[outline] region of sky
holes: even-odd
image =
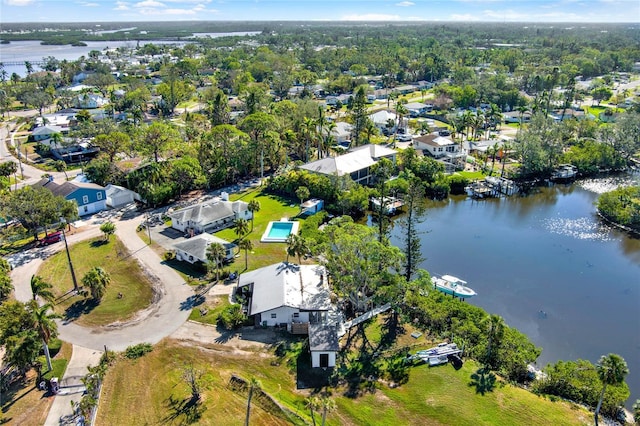
[[[212,20],[216,21],[243,20],[259,21],[268,20],[396,21],[484,21],[507,22],[640,22],[640,0],[389,0],[159,0],[0,0],[0,22],[86,22]]]

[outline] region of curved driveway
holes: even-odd
[[[139,262],[154,282],[159,293],[159,300],[141,315],[138,320],[118,326],[87,328],[71,322],[58,321],[59,337],[63,340],[82,347],[103,351],[105,345],[110,350],[120,351],[131,345],[144,342],[155,343],[177,330],[187,319],[190,313],[192,299],[194,294],[191,288],[176,271],[162,263],[160,257],[145,243],[137,236],[136,229],[143,218],[140,214],[133,217],[124,217],[115,221],[117,234],[129,251]],[[35,274],[44,256],[34,256],[32,260],[17,267],[11,272],[16,298],[23,301],[31,299],[30,277]],[[72,236],[68,239],[71,243],[100,235],[97,224],[90,229]],[[56,243],[55,247],[51,245],[44,250],[50,250],[49,254],[64,248],[63,243]],[[43,250],[36,248],[34,251]]]

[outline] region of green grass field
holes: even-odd
[[[69,247],[72,260],[79,287],[84,275],[95,266],[102,266],[111,275],[111,282],[101,302],[96,306],[80,295],[65,296],[73,287],[68,261],[64,250],[48,258],[37,273],[54,286],[54,292],[58,299],[55,306],[55,311],[83,325],[92,326],[104,325],[129,319],[138,311],[150,305],[152,298],[152,286],[136,260],[130,256],[123,244],[113,236],[107,244],[101,238],[80,242]],[[118,299],[118,293],[122,293],[123,297]]]
[[[170,417],[177,424],[185,423],[187,413],[179,412],[171,401],[184,401],[188,395],[186,384],[181,380],[181,365],[190,362],[204,371],[209,387],[204,393],[199,424],[241,425],[244,419],[246,399],[230,390],[227,384],[232,373],[247,379],[255,376],[261,383],[263,389],[280,403],[311,423],[309,412],[303,403],[310,391],[297,389],[295,375],[284,360],[278,361],[273,352],[237,350],[221,345],[212,345],[201,348],[189,347],[169,339],[158,344],[151,353],[135,361],[122,359],[111,368],[105,380],[97,424],[167,424]],[[409,382],[394,389],[378,382],[373,393],[368,392],[356,397],[344,397],[345,387],[331,390],[338,409],[328,415],[327,425],[528,425],[536,424],[575,425],[589,424],[590,413],[566,402],[552,402],[509,384],[499,383],[492,392],[482,395],[475,392],[475,387],[469,385],[471,375],[479,366],[468,360],[461,369],[456,371],[450,364],[430,368],[426,365],[411,367]],[[287,421],[256,406],[252,411],[251,424],[295,424],[294,418]]]

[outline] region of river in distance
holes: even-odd
[[[503,317],[507,324],[527,334],[543,351],[537,363],[538,367],[560,360],[586,359],[596,363],[601,355],[616,353],[624,357],[631,371],[626,380],[631,389],[628,407],[640,396],[640,240],[605,224],[597,217],[595,204],[599,192],[614,189],[619,182],[612,178],[539,188],[536,193],[528,196],[481,200],[458,196],[439,202],[428,202],[426,212],[420,225],[423,261],[421,266],[433,275],[451,274],[465,280],[479,294],[465,302],[474,304]],[[401,247],[401,228],[396,226],[392,233],[392,243]],[[640,182],[640,176],[636,174],[623,180]]]

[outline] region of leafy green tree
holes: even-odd
[[[93,300],[99,303],[106,293],[107,288],[111,281],[110,275],[101,267],[94,267],[86,273],[82,279],[83,285],[89,288],[89,291]]]
[[[180,158],[173,160],[170,165],[170,173],[171,181],[177,189],[179,198],[181,197],[184,191],[190,190],[195,188],[202,187],[207,180],[197,159],[187,155],[185,155]]]
[[[45,188],[41,187],[33,187],[27,186],[3,196],[1,210],[3,215],[17,219],[37,239],[40,228],[49,226],[58,222],[62,216],[68,223],[73,222],[78,216],[77,206],[74,201],[69,201],[60,196],[55,196],[52,192]]]
[[[46,282],[41,276],[36,275],[32,275],[30,282],[30,286],[32,294],[32,299],[36,301],[38,297],[49,303],[53,303],[55,297],[52,291],[53,287],[50,283]]]
[[[486,348],[486,354],[484,358],[484,365],[491,368],[495,369],[498,363],[496,354],[497,352],[497,348],[500,347],[505,331],[506,326],[502,317],[495,314],[490,314],[483,320],[482,325],[486,333],[487,339]]]
[[[112,222],[108,221],[103,223],[100,227],[100,231],[104,234],[105,240],[106,241],[110,240],[110,236],[114,234],[116,229],[116,225]]]
[[[260,175],[261,179],[264,178],[264,169],[265,149],[267,148],[268,134],[278,129],[278,123],[273,115],[263,112],[256,112],[244,118],[240,124],[240,128],[249,134],[252,142],[255,155],[255,159],[254,164],[259,164]]]
[[[9,296],[13,290],[13,286],[11,281],[10,272],[11,269],[9,263],[4,259],[0,257],[0,303],[6,300]]]
[[[636,400],[632,407],[632,410],[633,418],[636,423],[640,423],[640,399]]]
[[[214,242],[209,245],[206,251],[206,256],[211,265],[215,266],[216,274],[216,281],[220,280],[219,279],[219,273],[223,263],[226,256],[226,251],[224,247],[221,243],[216,243]]]
[[[390,226],[390,221],[386,214],[386,207],[389,200],[389,194],[387,194],[387,182],[394,171],[394,165],[388,158],[382,158],[370,168],[378,192],[377,197],[380,201],[377,213],[379,242],[383,242],[388,241],[388,234]]]
[[[602,384],[602,389],[594,414],[595,425],[598,426],[598,419],[607,386],[616,385],[622,383],[627,375],[629,374],[629,370],[625,361],[620,355],[614,354],[602,355],[596,366],[596,370],[599,378]]]
[[[296,191],[296,195],[300,201],[300,209],[302,212],[302,205],[304,201],[310,197],[310,193],[309,189],[305,186],[300,186]]]
[[[352,130],[352,139],[355,145],[358,146],[363,142],[363,136],[367,118],[366,95],[365,87],[359,86],[353,99],[350,116],[350,119],[353,125]]]
[[[103,97],[107,97],[109,91],[109,87],[115,84],[117,82],[111,73],[105,73],[98,72],[88,75],[84,82],[85,85],[93,86],[98,89]]]
[[[50,372],[52,369],[51,359],[48,346],[51,339],[57,337],[57,325],[53,319],[60,318],[60,316],[54,313],[48,311],[52,310],[52,305],[48,303],[40,307],[34,299],[30,303],[29,308],[33,317],[33,324],[42,342],[48,368]]]
[[[9,300],[0,304],[0,345],[5,347],[4,362],[8,365],[13,365],[21,370],[26,369],[32,366],[38,355],[41,347],[41,340],[34,325],[32,315],[25,304],[14,300]]]
[[[63,172],[65,176],[65,180],[68,180],[67,169],[67,165],[64,161],[60,160],[56,160],[58,161],[54,161],[53,165],[56,171],[59,172]]]
[[[417,271],[418,267],[422,260],[421,242],[417,225],[422,221],[421,217],[424,211],[422,200],[424,196],[424,189],[421,181],[413,175],[409,179],[409,188],[405,197],[406,214],[399,221],[399,225],[404,231],[402,236],[404,257],[403,262],[403,267],[405,279],[408,283]]]
[[[129,135],[123,132],[115,131],[108,134],[102,134],[98,135],[94,138],[93,145],[98,147],[102,153],[106,155],[110,163],[112,164],[117,154],[126,150],[131,143]]]
[[[178,132],[170,123],[161,121],[156,121],[141,130],[138,140],[138,146],[141,152],[144,154],[152,156],[155,162],[159,162],[160,156],[164,154],[168,149],[179,142],[180,136]]]

